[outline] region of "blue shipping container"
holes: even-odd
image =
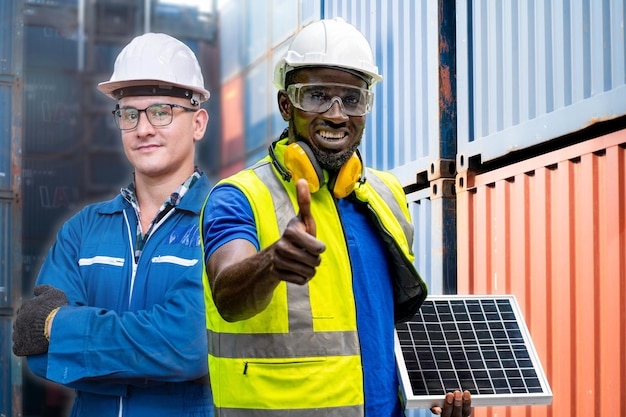
[[[623,0],[591,1],[565,0],[556,2],[547,0],[493,2],[482,1],[457,1],[458,111],[458,146],[457,165],[460,170],[468,169],[470,158],[478,157],[482,163],[582,129],[588,125],[626,115],[626,60],[624,19],[625,5]]]

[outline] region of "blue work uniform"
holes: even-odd
[[[211,184],[203,173],[170,211],[151,228],[151,233],[136,257],[137,215],[131,203],[121,195],[109,201],[88,205],[63,225],[40,271],[37,284],[48,284],[64,291],[71,305],[59,309],[53,321],[48,354],[28,357],[29,368],[37,375],[75,389],[75,400],[70,416],[109,417],[160,416],[213,416],[213,404],[208,378],[206,321],[203,294],[199,214]]]

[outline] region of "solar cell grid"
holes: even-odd
[[[396,325],[396,356],[408,408],[420,408],[440,404],[446,392],[459,389],[471,391],[474,405],[502,405],[545,404],[551,402],[552,395],[514,296],[429,296],[412,321]]]

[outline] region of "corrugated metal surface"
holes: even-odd
[[[273,111],[277,111],[276,88],[268,84],[267,80],[273,79],[273,72],[269,70],[268,59],[262,59],[248,69],[245,79],[244,97],[243,101],[245,118],[245,132],[244,137],[246,153],[251,154],[259,151],[266,154],[267,146],[272,140],[268,138],[269,134],[269,125],[271,118],[267,115],[271,115]]]
[[[479,175],[462,176],[457,180],[458,222],[458,273],[460,293],[512,293],[517,296],[554,394],[552,406],[476,409],[475,416],[573,416],[626,416],[626,245],[626,129]]]
[[[209,123],[203,139],[196,146],[196,158],[198,165],[208,176],[212,184],[220,166],[221,157],[220,152],[220,141],[222,129],[221,115],[222,113],[222,93],[219,70],[220,54],[220,50],[217,42],[213,43],[200,43],[199,48],[199,54],[198,58],[203,72],[206,88],[210,91],[211,95],[209,100],[200,105],[209,112]]]
[[[22,108],[23,81],[22,76],[22,47],[23,39],[21,12],[21,1],[0,0],[0,166],[0,397],[0,416],[21,416],[22,407],[20,394],[22,387],[20,361],[12,355],[11,346],[12,321],[13,313],[21,296],[22,259],[21,254],[22,245],[20,240],[22,223],[21,206],[21,157],[23,137],[22,130],[22,113],[17,110]]]
[[[471,1],[457,1],[458,93],[458,157],[459,171],[473,157],[479,156],[482,162],[579,130],[590,124],[626,114],[626,102],[623,98],[626,93],[625,5],[623,0],[586,1],[574,0],[537,0],[492,2],[487,0]]]
[[[233,0],[226,2],[222,2],[219,12],[219,19],[220,23],[218,26],[221,55],[220,60],[220,67],[221,81],[224,82],[235,75],[241,70],[243,61],[243,42],[242,37],[243,29],[242,10],[245,10],[243,0]]]
[[[222,86],[221,95],[221,108],[231,110],[221,112],[221,117],[222,135],[220,148],[221,152],[220,170],[219,177],[222,178],[234,173],[239,169],[243,168],[243,162],[245,158],[243,96],[244,81],[241,77],[237,77]]]
[[[456,222],[456,217],[448,215],[450,211],[454,212],[456,201],[448,196],[454,185],[452,180],[437,183],[437,187],[433,187],[408,194],[407,199],[414,227],[414,243],[413,248],[416,258],[414,263],[421,276],[427,283],[430,294],[447,294],[456,292],[456,228],[449,221]]]
[[[27,69],[24,76],[25,82],[24,92],[25,100],[24,153],[29,154],[37,154],[42,153],[51,158],[55,155],[78,153],[82,152],[80,137],[80,133],[82,126],[81,111],[85,111],[80,102],[81,87],[78,81],[78,73],[74,72],[40,68],[38,69]]]
[[[12,155],[10,151],[12,136],[11,132],[12,126],[11,122],[13,89],[11,84],[0,82],[0,147],[7,152],[0,152],[0,189],[6,190],[11,188],[11,165]]]
[[[28,25],[24,27],[24,41],[25,47],[24,64],[32,69],[36,68],[40,68],[48,70],[67,70],[71,71],[75,69],[78,61],[78,46],[76,34],[67,29],[67,35],[57,28],[45,26],[32,26]]]
[[[429,198],[430,194],[429,190],[425,189],[407,196],[409,207],[415,230],[414,237],[413,251],[416,258],[414,263],[420,274],[427,284],[430,291],[441,286],[441,279],[434,277],[432,257],[427,255],[433,252],[432,229],[433,208]]]
[[[47,159],[35,158],[26,155],[23,161],[23,214],[25,221],[23,227],[22,238],[26,240],[30,239],[45,240],[53,239],[62,222],[66,220],[73,214],[80,209],[82,202],[80,187],[84,173],[82,167],[83,160],[75,158],[67,159],[51,158]],[[32,288],[32,283],[28,283],[24,288]],[[129,172],[127,182],[130,182],[131,176]]]
[[[372,46],[379,71],[384,77],[383,82],[374,87],[375,99],[374,109],[369,118],[362,146],[362,151],[366,164],[381,169],[392,169],[404,185],[416,183],[416,172],[426,172],[433,159],[439,158],[439,92],[438,69],[439,62],[438,39],[438,2],[405,0],[396,1],[376,0],[362,2],[347,0],[328,0],[323,2],[323,17],[342,17],[363,32]]]

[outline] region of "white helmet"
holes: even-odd
[[[285,55],[276,65],[274,75],[274,85],[281,90],[285,88],[285,77],[288,72],[299,67],[310,66],[336,67],[345,70],[354,71],[366,79],[370,87],[382,80],[374,61],[371,48],[367,40],[361,32],[341,18],[334,18],[315,22],[303,28],[294,38]]]
[[[115,61],[113,73],[109,81],[98,84],[98,90],[110,97],[116,99],[132,95],[159,95],[183,97],[189,97],[193,105],[208,99],[210,95],[209,91],[204,88],[204,82],[200,66],[193,51],[182,42],[168,35],[160,33],[147,33],[133,39],[120,53]]]

